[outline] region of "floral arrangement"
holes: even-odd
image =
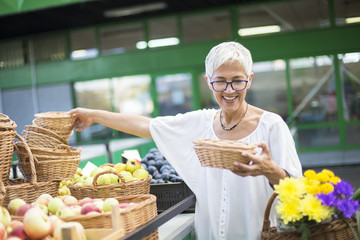
[[[360,188],[355,191],[351,184],[334,175],[332,171],[325,169],[318,173],[313,170],[307,170],[302,178],[294,178],[290,177],[280,180],[279,184],[274,186],[275,191],[278,195],[278,202],[276,209],[280,217],[279,222],[279,229],[295,229],[301,233],[303,239],[308,239],[311,234],[309,227],[317,224],[329,222],[333,220],[340,219],[345,220],[351,229],[356,239],[359,239],[356,234],[352,226],[350,225],[348,220],[353,217],[357,217],[358,230],[360,233],[360,215],[359,208]]]

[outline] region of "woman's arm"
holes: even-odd
[[[97,110],[81,108],[77,108],[69,111],[68,114],[73,115],[77,117],[73,126],[74,128],[77,127],[75,131],[81,131],[90,125],[94,123],[98,123],[110,128],[112,128],[126,133],[145,138],[151,138],[149,127],[151,118],[133,114],[129,114],[117,113],[101,110]]]

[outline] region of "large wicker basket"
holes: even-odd
[[[40,127],[30,125],[26,125],[28,126],[25,126],[25,130],[23,130],[22,135],[25,140],[30,147],[47,148],[53,148],[63,144],[68,145],[68,142],[60,136],[54,132]]]
[[[335,220],[328,223],[321,224],[311,227],[310,226],[311,236],[308,240],[348,240],[355,239],[354,235],[350,228],[345,221],[341,220]],[[262,240],[301,240],[301,234],[295,231],[293,232],[278,232],[276,227],[270,227],[270,222],[269,218],[271,207],[277,195],[275,192],[270,198],[267,204],[264,216],[263,227],[261,235]],[[350,219],[350,224],[356,233],[358,237],[360,237],[359,233],[357,229],[357,223],[355,219]]]
[[[10,173],[13,154],[14,144],[14,140],[18,135],[16,131],[14,130],[17,126],[15,122],[10,119],[7,115],[3,114],[0,113],[0,169],[1,177],[0,177],[5,185],[7,185],[9,180]]]
[[[256,153],[256,145],[250,145],[246,143],[238,141],[228,140],[202,139],[198,139],[193,141],[195,151],[200,161],[201,165],[207,167],[220,168],[232,170],[235,170],[234,163],[236,161],[241,161],[249,164],[249,160],[243,157],[242,154],[244,152]]]
[[[33,120],[33,124],[40,127],[54,131],[56,133],[62,137],[66,140],[68,140],[72,134],[73,130],[73,125],[76,119],[76,117],[71,115],[69,115],[65,112],[44,112],[46,113],[41,113],[35,114],[35,119]]]
[[[93,180],[93,184],[89,186],[81,185],[76,185],[76,183],[72,183],[68,185],[72,195],[78,199],[81,199],[86,197],[97,198],[106,198],[113,197],[134,195],[145,194],[150,194],[150,182],[152,178],[150,174],[146,179],[138,179],[130,181],[125,181],[122,175],[116,171],[110,170],[106,170],[101,172],[100,172],[95,176]],[[121,181],[115,184],[97,184],[98,177],[104,174],[107,174],[110,173],[117,175]]]
[[[81,148],[70,147],[66,145],[60,145],[62,146],[53,149],[45,148],[37,148],[31,147],[32,154],[34,159],[37,176],[38,181],[48,181],[53,180],[60,181],[65,178],[73,177],[79,165],[81,158]],[[24,144],[20,143],[16,143],[15,146],[16,150],[16,154],[19,160],[18,166],[26,181],[30,180],[31,174],[29,156],[27,151],[25,151]]]
[[[3,200],[2,205],[6,207],[12,199],[19,198],[23,199],[26,203],[33,203],[41,194],[45,193],[49,194],[54,197],[57,196],[59,182],[53,181],[42,182],[38,182],[36,172],[34,161],[30,148],[25,144],[24,145],[27,152],[28,150],[29,159],[30,163],[29,166],[31,174],[30,181],[26,183],[23,179],[10,179],[9,184],[4,186],[3,182],[0,177],[0,195],[3,196]],[[23,141],[21,137],[19,138]]]
[[[141,195],[137,195],[117,197],[115,198],[121,203],[139,203],[131,207],[128,207],[120,211],[121,222],[122,222],[125,233],[127,233],[144,224],[152,219],[157,216],[156,198],[154,195],[148,194]],[[88,215],[74,216],[63,218],[61,219],[67,222],[72,221],[76,221],[82,224],[85,229],[92,228],[112,228],[111,213],[112,212],[108,212],[97,215]],[[143,238],[148,240],[153,239],[158,239],[158,234],[157,230]]]

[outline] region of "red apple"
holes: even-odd
[[[26,232],[29,237],[35,239],[39,239],[49,235],[51,228],[51,223],[48,216],[40,209],[38,208],[31,208],[25,215],[23,219],[24,227],[25,232]]]
[[[23,240],[25,240],[27,237],[27,235],[25,231],[24,230],[24,226],[18,226],[16,227],[10,232],[8,236],[11,237],[17,237]]]
[[[6,240],[23,240],[20,238],[15,236],[11,236],[11,237],[6,238]]]
[[[21,221],[17,220],[12,220],[10,224],[7,229],[8,234],[9,233],[18,226],[23,226],[23,223]]]
[[[1,222],[0,225],[0,240],[5,240],[7,236],[7,233],[5,227]]]
[[[79,205],[82,206],[87,203],[92,203],[94,200],[92,198],[86,197],[84,198],[83,199],[79,201]]]
[[[8,207],[7,206],[9,212],[11,215],[15,215],[16,210],[21,206],[26,204],[27,203],[23,200],[19,198],[14,198],[16,199],[13,199],[9,202]]]
[[[16,216],[24,216],[27,211],[32,208],[31,204],[26,204],[21,206],[16,210],[15,215]]]
[[[86,203],[88,204],[84,204],[82,207],[81,212],[82,215],[85,215],[89,213],[95,211],[93,212],[98,212],[98,213],[102,212],[100,210],[95,204],[91,203]]]
[[[129,203],[120,203],[119,206],[121,208],[125,208],[130,205],[129,204]]]

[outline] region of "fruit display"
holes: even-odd
[[[184,181],[182,179],[175,170],[165,158],[157,148],[151,148],[144,158],[142,158],[141,163],[142,167],[152,176],[151,184],[163,183],[176,182],[180,182]]]
[[[22,221],[16,219],[12,219],[8,210],[4,207],[0,207],[0,240],[38,240],[36,239],[49,240],[51,239],[56,240],[64,240],[61,235],[62,231],[61,230],[64,226],[64,224],[70,224],[76,227],[75,235],[76,233],[78,239],[86,239],[84,227],[80,223],[76,222],[70,222],[66,223],[56,215],[49,215],[44,212],[43,209],[38,207],[38,205],[29,204],[31,207],[25,211],[23,216]],[[23,206],[18,207],[17,211],[22,207],[26,205],[21,205]],[[10,208],[14,209],[14,204]],[[48,198],[45,195],[43,199]]]

